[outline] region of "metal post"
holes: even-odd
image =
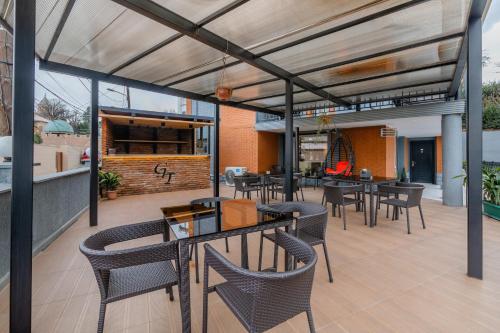
[[[285,179],[284,183],[285,187],[285,197],[286,201],[293,201],[293,148],[293,129],[293,84],[292,80],[286,80],[286,98],[285,121]]]
[[[126,91],[127,105],[128,109],[131,109],[130,94],[130,90],[129,86],[126,86]]]
[[[469,17],[468,39],[467,92],[467,184],[468,206],[467,218],[468,218],[467,250],[468,254],[468,276],[482,279],[483,271],[483,243],[482,206],[482,90],[482,29],[481,17],[478,15]]]
[[[219,143],[220,133],[220,104],[215,104],[214,128],[214,154],[213,159],[214,171],[213,169],[214,177],[214,182],[213,187],[214,197],[219,197],[219,187],[220,183],[219,176],[220,172],[219,168],[220,164],[220,147]]]
[[[90,184],[89,211],[89,222],[90,226],[98,226],[98,198],[99,194],[98,177],[98,111],[98,87],[99,81],[93,78],[91,81],[91,149]]]
[[[14,53],[13,70],[13,128],[11,210],[10,291],[10,332],[31,332],[32,257],[33,177],[33,117],[35,66],[35,20],[36,8],[35,1],[29,0],[16,0],[14,6]]]
[[[300,172],[300,151],[301,147],[300,146],[300,131],[299,127],[295,127],[295,168],[294,166],[295,172]]]

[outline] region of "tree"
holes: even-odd
[[[45,118],[49,120],[65,120],[67,121],[70,116],[69,112],[65,104],[58,99],[48,99],[45,95],[42,100],[38,103],[37,108],[37,112],[40,116]]]
[[[483,100],[483,129],[500,129],[500,82],[491,82],[489,83],[483,84],[482,90]],[[465,114],[463,114],[463,126],[465,129],[466,123]]]
[[[0,27],[0,136],[8,136],[12,134],[11,128],[12,122],[12,61],[13,39],[10,33],[2,27]]]

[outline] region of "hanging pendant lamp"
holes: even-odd
[[[231,99],[233,89],[230,87],[224,85],[224,78],[226,67],[225,69],[226,63],[226,57],[228,56],[227,51],[228,53],[228,41],[227,43],[226,52],[222,59],[223,63],[223,66],[219,80],[215,90],[215,96],[221,101],[227,101]]]

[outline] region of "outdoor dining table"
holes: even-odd
[[[369,226],[374,228],[375,224],[375,202],[374,195],[375,187],[379,185],[391,184],[398,180],[394,177],[386,177],[372,176],[368,178],[362,177],[358,175],[354,175],[350,176],[345,176],[340,178],[334,177],[326,177],[322,180],[330,180],[334,181],[352,183],[361,184],[365,184],[365,189],[368,188],[370,201],[369,206]]]
[[[221,202],[214,202],[207,198],[207,203],[165,207],[161,208],[166,225],[164,237],[165,241],[170,240],[171,233],[178,240],[180,265],[179,270],[180,276],[179,287],[182,318],[182,332],[191,332],[190,278],[189,269],[189,245],[227,237],[241,235],[241,267],[248,269],[248,251],[247,234],[270,229],[285,227],[285,231],[290,232],[294,219],[292,215],[273,212],[264,212],[262,208],[258,210],[256,201],[245,199],[226,200]],[[292,258],[285,252],[285,269],[290,269],[292,264]]]

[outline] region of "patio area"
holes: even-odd
[[[380,211],[378,225],[372,229],[364,225],[362,214],[350,207],[347,214],[348,229],[344,232],[340,218],[329,216],[327,239],[334,274],[334,284],[328,282],[324,258],[319,251],[311,301],[317,332],[496,332],[500,326],[498,311],[500,304],[500,268],[495,264],[500,258],[500,224],[488,218],[484,218],[484,279],[480,280],[466,277],[466,208],[445,207],[438,201],[423,199],[423,208],[427,226],[424,231],[419,224],[418,209],[411,209],[412,234],[407,236],[405,219],[394,222],[385,218],[385,207]],[[183,204],[194,198],[212,196],[212,189],[124,197],[99,203],[99,227],[88,227],[88,212],[47,248],[33,259],[33,332],[96,332],[99,303],[99,293],[92,270],[87,260],[78,250],[78,244],[92,233],[114,226],[161,218],[160,206]],[[174,287],[175,302],[170,302],[166,293],[162,290],[110,304],[106,315],[105,332],[181,332],[181,319],[177,287]],[[243,328],[218,296],[211,295],[209,306],[209,332],[243,332]],[[192,325],[193,332],[201,332],[202,312],[202,283],[196,284],[191,273]],[[307,321],[304,313],[275,328],[272,332],[307,332]],[[239,263],[239,236],[230,239],[230,253],[224,254],[224,241],[218,240],[210,242],[234,263]],[[8,288],[4,288],[0,296],[0,332],[7,332],[9,300]],[[250,269],[256,270],[258,251],[258,232],[249,236]],[[304,188],[306,201],[320,202],[323,190]],[[270,242],[264,242],[264,267],[268,267],[272,260],[272,246]],[[221,186],[221,195],[233,197],[233,188]],[[140,242],[149,243],[162,240],[147,238]],[[134,246],[142,244],[134,240]]]

